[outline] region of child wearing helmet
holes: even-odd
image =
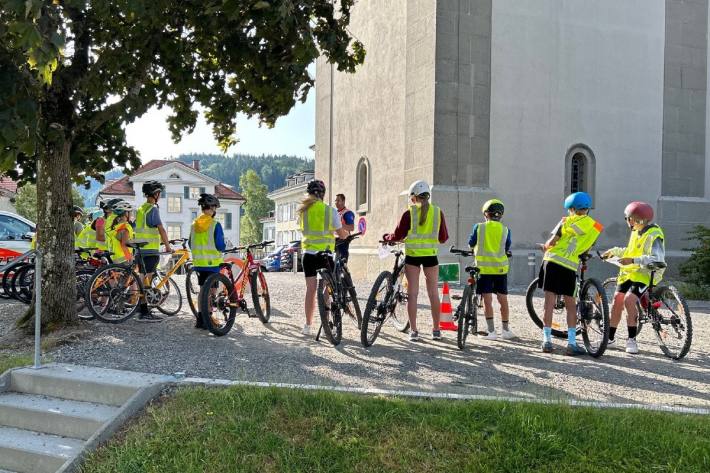
[[[202,287],[210,275],[219,271],[220,266],[223,262],[222,252],[226,249],[222,225],[214,218],[220,205],[218,198],[213,195],[203,193],[197,201],[203,213],[195,219],[191,227],[190,239],[194,268],[197,273],[199,287]],[[200,308],[196,317],[195,328],[206,329],[203,317],[204,312]]]
[[[75,237],[78,237],[84,227],[82,220],[84,216],[84,210],[80,207],[76,205],[72,207],[71,214],[73,221],[73,225],[74,233]]]
[[[132,227],[129,222],[130,213],[134,208],[128,201],[122,201],[114,206],[113,211],[115,217],[111,225],[111,245],[112,259],[114,263],[133,262],[133,254],[131,249],[127,245],[129,241],[133,239],[134,232]]]
[[[477,266],[481,272],[476,285],[476,293],[482,296],[484,303],[484,310],[488,333],[485,338],[489,340],[495,340],[499,337],[494,329],[493,293],[496,295],[500,308],[502,326],[501,337],[507,341],[516,337],[509,328],[509,313],[507,279],[509,267],[508,259],[512,242],[510,230],[500,222],[504,213],[504,203],[497,199],[491,199],[484,203],[482,210],[485,218],[484,222],[474,224],[469,240],[469,245],[474,251]]]
[[[551,332],[552,315],[557,296],[563,296],[567,315],[568,333],[567,355],[574,356],[586,353],[576,342],[576,274],[580,261],[580,256],[589,251],[602,231],[604,227],[589,216],[589,211],[592,206],[591,196],[584,192],[577,192],[569,195],[563,204],[569,215],[562,218],[543,247],[545,254],[539,276],[539,287],[545,291],[544,310],[544,319],[542,351],[548,353],[553,351]]]
[[[627,321],[628,337],[626,345],[626,352],[632,354],[638,354],[638,346],[635,338],[637,333],[638,323],[638,302],[645,294],[650,284],[650,271],[645,267],[652,263],[665,263],[664,233],[658,225],[653,223],[654,215],[653,207],[647,203],[635,201],[628,204],[625,209],[624,214],[626,222],[631,231],[631,235],[626,248],[616,247],[608,250],[603,254],[605,258],[618,257],[621,265],[617,279],[617,285],[611,310],[610,331],[608,346],[616,346],[615,334],[625,307],[627,312]],[[654,273],[654,284],[658,284],[662,280],[663,270]]]
[[[402,215],[394,233],[384,235],[382,240],[392,242],[405,241],[405,276],[408,283],[407,289],[408,297],[407,308],[410,325],[410,341],[419,341],[419,334],[417,328],[417,305],[419,286],[420,270],[424,273],[427,291],[430,301],[433,327],[432,332],[432,340],[441,340],[440,321],[440,303],[438,293],[438,245],[444,243],[448,240],[448,233],[443,211],[438,207],[430,203],[431,191],[427,182],[420,180],[412,183],[407,191],[401,194],[410,196],[410,206]]]

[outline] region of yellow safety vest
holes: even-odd
[[[336,223],[333,216],[338,214],[333,208],[319,200],[314,203],[306,210],[302,214],[299,222],[299,226],[302,234],[302,247],[304,251],[320,251],[333,250],[335,245],[335,240],[334,233],[336,229]]]
[[[646,255],[650,255],[652,250],[653,245],[656,239],[664,240],[664,233],[661,228],[654,224],[646,229],[642,233],[635,230],[632,231],[629,242],[621,258],[636,258]],[[650,275],[651,271],[637,264],[621,266],[617,280],[619,284],[629,280],[647,285],[650,285]],[[654,278],[654,284],[658,284],[662,279],[664,270],[655,271]]]
[[[555,245],[546,251],[544,258],[545,261],[550,261],[577,272],[579,264],[579,256],[583,254],[589,250],[595,242],[603,229],[603,226],[587,215],[576,215],[571,217],[566,217],[561,228],[561,236]]]
[[[476,266],[480,269],[480,274],[501,275],[507,274],[509,269],[509,263],[505,248],[509,230],[506,226],[497,221],[491,220],[477,225],[477,242],[474,250],[476,262]]]
[[[118,236],[118,232],[123,229],[126,229],[128,232],[128,239],[131,240],[134,238],[134,232],[132,227],[129,223],[126,222],[119,224],[112,230],[111,235],[111,243],[112,261],[115,263],[121,263],[127,261],[127,256],[124,252],[123,248],[120,243]],[[132,250],[128,247],[128,252],[132,254]]]
[[[36,233],[32,236],[30,244],[30,248],[35,251],[36,247],[37,233],[35,232]]]
[[[438,247],[439,243],[438,238],[441,222],[441,210],[436,206],[430,203],[427,213],[424,224],[419,224],[421,208],[418,206],[409,206],[410,218],[410,228],[407,236],[405,240],[405,255],[418,257],[425,256],[436,256],[438,253]]]
[[[198,268],[205,267],[216,267],[224,262],[222,252],[217,249],[216,246],[214,235],[217,222],[213,218],[206,232],[197,232],[195,229],[195,223],[192,224],[190,240],[194,267]]]
[[[146,218],[151,209],[156,205],[146,202],[137,210],[135,225],[135,237],[137,241],[144,241],[149,243],[142,250],[159,250],[161,241],[159,232],[157,227],[150,227],[147,225]]]

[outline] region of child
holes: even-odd
[[[544,321],[542,351],[550,354],[553,350],[551,335],[552,312],[558,295],[563,296],[567,314],[568,336],[567,355],[574,356],[585,354],[584,348],[578,346],[576,342],[576,274],[580,261],[580,256],[588,251],[593,245],[603,229],[602,225],[591,218],[588,214],[592,204],[591,196],[584,192],[577,192],[568,196],[563,203],[568,212],[568,216],[563,218],[552,232],[552,236],[543,246],[545,254],[539,277],[539,287],[545,290],[544,309]]]
[[[222,252],[226,249],[223,231],[220,223],[215,220],[216,211],[221,206],[218,198],[209,194],[201,194],[198,203],[203,213],[194,220],[191,228],[190,245],[192,252],[194,268],[197,272],[199,285],[203,286],[209,276],[219,271],[220,266],[223,262]],[[206,312],[200,308],[196,317],[195,328],[205,329],[204,319]]]
[[[495,293],[500,306],[502,327],[501,335],[506,341],[516,337],[509,328],[509,314],[507,280],[509,265],[508,258],[510,254],[511,236],[509,229],[500,222],[504,212],[504,205],[499,199],[493,199],[486,202],[482,208],[486,221],[474,225],[469,240],[469,246],[474,250],[477,266],[480,270],[480,276],[476,284],[476,293],[482,295],[488,334],[485,338],[489,340],[496,340],[498,336],[495,330],[492,297]]]
[[[133,257],[132,250],[127,245],[134,235],[133,227],[129,223],[130,212],[133,210],[133,206],[127,201],[121,201],[113,207],[114,218],[110,228],[112,259],[114,263],[133,262]]]
[[[617,280],[617,286],[611,311],[610,332],[608,346],[615,346],[615,335],[624,308],[626,306],[628,335],[626,346],[626,352],[632,354],[638,354],[638,346],[635,338],[637,333],[638,311],[637,304],[650,285],[650,270],[645,268],[648,264],[656,262],[664,262],[665,253],[664,248],[664,233],[658,225],[652,223],[654,216],[654,212],[652,206],[644,202],[631,202],[626,207],[624,213],[627,224],[632,231],[630,239],[626,248],[615,247],[605,252],[604,257],[620,257],[619,262],[621,266]],[[654,284],[658,284],[662,280],[663,270],[656,272],[654,276]]]

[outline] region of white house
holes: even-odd
[[[265,241],[275,241],[276,237],[276,226],[274,212],[270,211],[268,216],[260,219],[260,223],[262,223],[262,239]]]
[[[286,186],[275,190],[267,195],[275,203],[275,243],[277,246],[290,243],[291,241],[298,240],[302,238],[297,219],[297,210],[298,206],[303,199],[305,195],[308,182],[314,178],[314,171],[304,171],[288,177],[286,180]]]
[[[199,171],[199,161],[193,161],[193,167],[176,160],[152,160],[137,169],[133,174],[114,181],[108,181],[99,193],[97,199],[119,197],[133,203],[137,207],[146,202],[141,190],[143,183],[149,180],[156,180],[164,184],[166,189],[159,203],[161,219],[168,233],[170,239],[189,237],[191,224],[200,212],[197,202],[201,193],[211,193],[219,198],[221,206],[218,210],[217,219],[223,227],[228,246],[239,244],[240,226],[240,207],[245,201],[243,196],[226,185],[204,174]]]

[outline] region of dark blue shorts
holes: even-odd
[[[508,294],[507,281],[507,274],[503,275],[490,275],[480,275],[476,283],[476,294]]]

